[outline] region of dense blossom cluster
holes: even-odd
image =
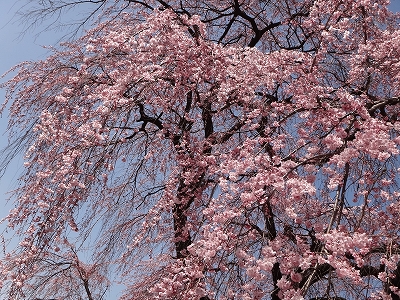
[[[20,63],[14,77],[4,84],[10,106],[10,141],[25,145],[25,171],[15,192],[16,206],[6,218],[9,227],[16,230],[21,239],[18,249],[12,250],[0,264],[0,272],[6,293],[13,299],[50,297],[60,299],[104,299],[105,290],[117,281],[127,286],[120,300],[149,299],[361,299],[400,299],[399,175],[400,118],[400,30],[396,17],[387,10],[387,1],[320,0],[234,1],[189,1],[116,1],[105,13],[109,18],[75,41],[64,44],[44,61]]]

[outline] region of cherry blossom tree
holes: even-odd
[[[80,38],[61,45],[46,60],[22,63],[12,70],[14,77],[2,85],[8,93],[3,110],[10,106],[10,153],[24,147],[25,170],[14,193],[15,207],[4,221],[20,240],[19,246],[6,254],[0,265],[3,293],[10,299],[105,299],[106,289],[119,282],[126,286],[120,300],[153,299],[400,299],[400,192],[399,187],[400,37],[399,18],[388,11],[386,0],[263,0],[105,1],[99,23]]]

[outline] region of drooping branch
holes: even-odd
[[[345,204],[345,197],[347,181],[349,174],[349,170],[350,166],[349,163],[346,163],[345,166],[344,174],[342,183],[339,185],[336,193],[333,213],[327,228],[325,232],[329,233],[335,221],[339,226],[341,218],[343,209],[343,208]]]

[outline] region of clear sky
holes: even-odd
[[[0,75],[13,66],[22,61],[44,59],[48,51],[41,46],[44,45],[54,45],[63,35],[63,31],[54,31],[44,32],[37,36],[36,34],[40,31],[40,27],[38,28],[29,30],[24,33],[22,31],[25,26],[21,23],[16,15],[17,10],[21,7],[22,1],[10,1],[2,0],[0,11]],[[21,173],[22,159],[17,159],[12,162],[5,174],[0,180],[0,218],[3,218],[9,211],[11,204],[6,205],[5,199],[7,199],[6,192],[10,190],[15,186],[18,176]],[[7,144],[7,134],[5,132],[7,125],[7,115],[5,113],[0,119],[0,150]],[[400,11],[400,0],[392,0],[390,7],[392,11]],[[4,91],[0,90],[0,103],[2,103],[4,98]],[[110,299],[115,298],[115,295],[110,295]],[[0,233],[4,227],[0,225]]]

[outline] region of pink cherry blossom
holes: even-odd
[[[12,196],[16,206],[4,220],[18,239],[17,249],[8,249],[8,235],[4,233],[5,258],[0,261],[0,273],[6,299],[101,299],[107,290],[120,282],[125,286],[120,300],[159,299],[205,300],[218,299],[333,299],[344,295],[350,299],[397,299],[400,287],[399,191],[400,101],[400,45],[398,17],[387,10],[388,1],[308,0],[284,1],[106,1],[98,21],[81,37],[59,46],[45,60],[21,63],[11,71],[13,78],[1,85],[7,92],[2,112],[9,108],[10,156],[24,150],[24,170]]]

